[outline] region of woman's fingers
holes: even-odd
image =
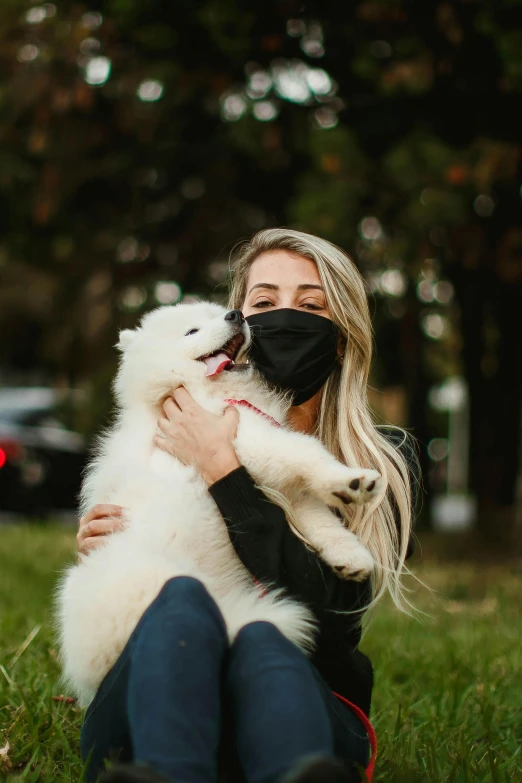
[[[121,506],[113,504],[95,504],[80,520],[80,528],[94,519],[112,516],[122,516],[123,510]]]
[[[176,415],[180,413],[182,409],[174,399],[174,398],[170,396],[166,398],[163,404],[163,408],[166,416],[170,419],[173,419]]]
[[[121,515],[114,517],[107,517],[94,519],[82,526],[77,536],[79,553],[85,554],[103,544],[106,536],[121,530],[125,529],[125,519]]]
[[[166,434],[167,433],[169,429],[170,423],[169,419],[163,416],[160,416],[157,421],[157,425],[160,430],[164,433]]]
[[[159,435],[155,435],[153,438],[153,445],[157,448],[163,451],[168,454],[172,454],[171,453],[168,447],[168,443],[167,439]]]
[[[122,507],[114,504],[96,504],[80,519],[77,537],[78,548],[80,552],[84,554],[89,551],[103,541],[103,537],[107,534],[122,529],[125,525],[125,521]]]
[[[101,519],[95,519],[88,523],[83,529],[83,537],[87,538],[95,536],[103,536],[124,529],[125,525],[124,519],[120,516],[118,517],[109,517]]]
[[[178,408],[182,411],[190,409],[201,409],[184,386],[180,386],[172,392],[172,397]]]
[[[84,555],[88,555],[90,552],[99,548],[103,545],[104,541],[104,537],[92,537],[82,541],[78,548],[79,554]]]

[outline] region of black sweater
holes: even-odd
[[[304,602],[312,609],[318,622],[319,631],[312,661],[330,687],[369,714],[373,681],[373,668],[368,658],[357,649],[360,641],[362,616],[371,596],[369,580],[360,583],[342,580],[299,539],[291,531],[282,509],[267,498],[244,467],[239,467],[210,486],[209,490],[227,525],[231,541],[239,558],[254,578],[263,583],[285,588],[288,593]],[[362,610],[348,616],[339,612]]]

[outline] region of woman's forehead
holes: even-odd
[[[321,284],[320,277],[315,262],[310,259],[289,252],[285,250],[275,250],[264,253],[254,260],[250,268],[247,280],[247,292],[253,285],[265,282],[284,287],[290,286],[294,287],[302,283]]]

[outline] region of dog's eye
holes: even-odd
[[[194,328],[192,329],[191,329],[184,335],[187,336],[191,335],[199,331],[199,328]]]

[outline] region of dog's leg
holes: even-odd
[[[329,506],[339,507],[352,502],[359,504],[367,503],[380,492],[381,478],[377,471],[359,467],[348,468],[333,457],[317,438],[282,428],[277,428],[258,414],[249,410],[241,410],[237,436],[234,444],[240,461],[258,482],[285,493],[294,490],[307,490]]]
[[[340,578],[350,580],[361,581],[369,576],[374,566],[374,561],[370,553],[360,542],[357,536],[345,528],[339,519],[320,501],[315,498],[303,496],[296,502],[292,504],[293,517],[297,528],[310,544],[322,560],[334,570]]]

